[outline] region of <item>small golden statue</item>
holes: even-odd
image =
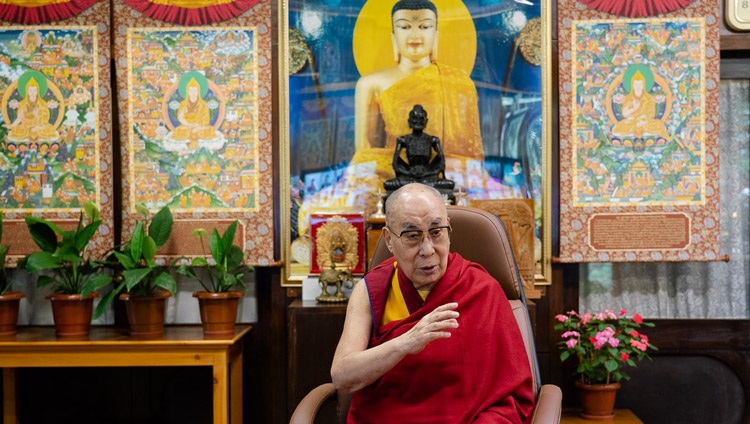
[[[332,265],[330,269],[327,269],[322,272],[319,277],[319,283],[323,292],[315,299],[319,302],[328,303],[346,302],[348,299],[342,291],[342,286],[347,282],[352,282],[352,275],[349,269],[338,270]],[[333,294],[330,294],[328,290],[328,286],[335,286],[337,291]]]

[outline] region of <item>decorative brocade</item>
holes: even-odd
[[[99,0],[39,0],[35,1],[19,0],[0,0],[0,21],[3,21],[27,25],[33,25],[44,24],[56,21],[60,21],[79,14],[97,2]]]
[[[207,0],[186,2],[177,0],[124,0],[125,4],[151,18],[171,23],[183,25],[203,25],[235,18],[257,4],[259,0]]]

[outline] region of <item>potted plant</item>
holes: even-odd
[[[151,338],[160,337],[164,330],[165,300],[176,292],[176,283],[166,266],[157,264],[155,260],[157,249],[166,243],[171,234],[173,219],[170,209],[166,206],[161,209],[154,215],[149,224],[150,211],[140,203],[135,209],[144,219],[137,222],[130,239],[118,246],[107,259],[106,264],[115,270],[115,286],[98,305],[95,316],[99,317],[118,294],[125,304],[131,336],[138,338]]]
[[[554,326],[555,330],[563,331],[561,336],[563,340],[559,342],[562,352],[560,357],[563,362],[572,357],[578,359],[578,365],[575,371],[578,377],[574,384],[580,390],[582,407],[581,416],[587,419],[605,420],[612,419],[616,392],[620,387],[620,380],[630,380],[624,368],[636,366],[636,362],[649,357],[647,350],[658,350],[655,346],[649,343],[649,338],[638,330],[642,327],[654,327],[653,323],[644,322],[641,316],[637,313],[629,317],[626,310],[620,310],[617,316],[611,309],[593,314],[587,312],[580,316],[576,311],[572,310],[566,314],[560,314],[555,317],[559,322]]]
[[[0,336],[11,336],[16,334],[20,300],[26,296],[23,293],[12,291],[13,281],[13,277],[9,277],[6,268],[6,256],[10,247],[1,243],[2,240],[3,214],[0,210]]]
[[[191,262],[180,264],[176,272],[198,281],[205,290],[192,293],[198,300],[204,335],[225,336],[234,334],[239,299],[245,295],[242,291],[232,289],[236,287],[245,288],[243,277],[246,272],[252,271],[252,268],[244,265],[244,251],[238,246],[233,244],[238,223],[235,219],[221,236],[215,227],[210,236],[209,244],[210,248],[210,264],[207,258],[204,241],[207,235],[206,231],[201,228],[193,230],[193,236],[199,238],[204,256],[193,258]],[[199,275],[196,268],[205,268],[204,276]],[[180,258],[175,262],[184,262],[187,258]]]
[[[98,208],[90,201],[85,203],[83,211],[74,230],[65,230],[50,221],[38,217],[26,216],[25,221],[32,238],[41,251],[33,253],[25,258],[25,267],[31,273],[46,271],[50,272],[37,277],[37,287],[50,287],[53,291],[47,297],[51,302],[57,337],[79,337],[88,335],[92,316],[93,302],[97,290],[111,283],[111,276],[102,272],[101,264],[89,257],[87,250],[89,242],[102,223]],[[84,212],[89,224],[84,224]]]

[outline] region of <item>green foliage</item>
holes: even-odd
[[[94,314],[95,318],[101,316],[117,295],[124,290],[137,296],[145,296],[153,294],[155,290],[160,289],[167,291],[173,295],[176,291],[176,283],[167,266],[159,265],[155,262],[157,249],[166,243],[170,237],[173,224],[173,219],[170,209],[165,206],[155,214],[149,223],[150,211],[143,205],[137,205],[136,210],[144,219],[138,221],[129,241],[124,242],[112,252],[105,264],[115,270],[115,286],[112,291],[105,296],[99,304]]]
[[[215,227],[209,237],[209,246],[210,254],[214,264],[210,265],[206,258],[202,257],[193,258],[189,263],[182,263],[177,269],[177,273],[199,281],[203,288],[209,292],[226,292],[235,287],[246,287],[243,278],[245,272],[252,272],[252,268],[244,265],[244,251],[233,243],[238,223],[235,219],[221,236]],[[207,257],[204,241],[208,233],[203,228],[193,230],[193,236],[199,238],[205,257]],[[204,266],[207,270],[208,279],[201,278],[195,270]],[[188,259],[184,257],[176,260],[175,263],[188,261]]]
[[[4,212],[0,211],[0,294],[4,294],[10,291],[12,287],[13,282],[12,278],[9,278],[5,267],[6,257],[9,250],[9,246],[2,244],[3,227],[3,213]]]
[[[41,250],[26,257],[24,261],[25,268],[31,273],[42,271],[50,271],[53,275],[40,275],[37,280],[37,287],[51,286],[53,291],[66,294],[80,294],[83,299],[91,293],[105,286],[111,282],[111,276],[101,273],[102,269],[101,265],[87,256],[86,249],[88,244],[102,223],[98,208],[91,202],[86,202],[84,210],[79,216],[79,220],[75,230],[64,230],[53,223],[41,218],[30,216],[25,216],[25,221],[33,240]],[[84,211],[88,222],[84,226]]]
[[[628,366],[636,366],[635,360],[650,359],[647,353],[648,349],[657,350],[657,348],[649,343],[648,337],[637,330],[642,327],[654,327],[653,323],[644,322],[639,314],[634,314],[633,318],[626,317],[627,311],[621,310],[618,316],[610,310],[594,314],[586,313],[581,316],[575,311],[555,316],[557,323],[553,329],[564,332],[561,336],[563,340],[559,344],[562,351],[560,357],[563,362],[570,358],[579,359],[575,373],[579,375],[581,382],[588,384],[606,384],[630,379],[624,370]]]

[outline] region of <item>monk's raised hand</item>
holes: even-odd
[[[407,349],[409,353],[413,354],[421,352],[427,344],[438,339],[451,337],[451,330],[459,327],[458,321],[459,313],[456,309],[458,308],[458,303],[453,302],[439,306],[422,318],[414,327],[403,335],[407,340]]]

